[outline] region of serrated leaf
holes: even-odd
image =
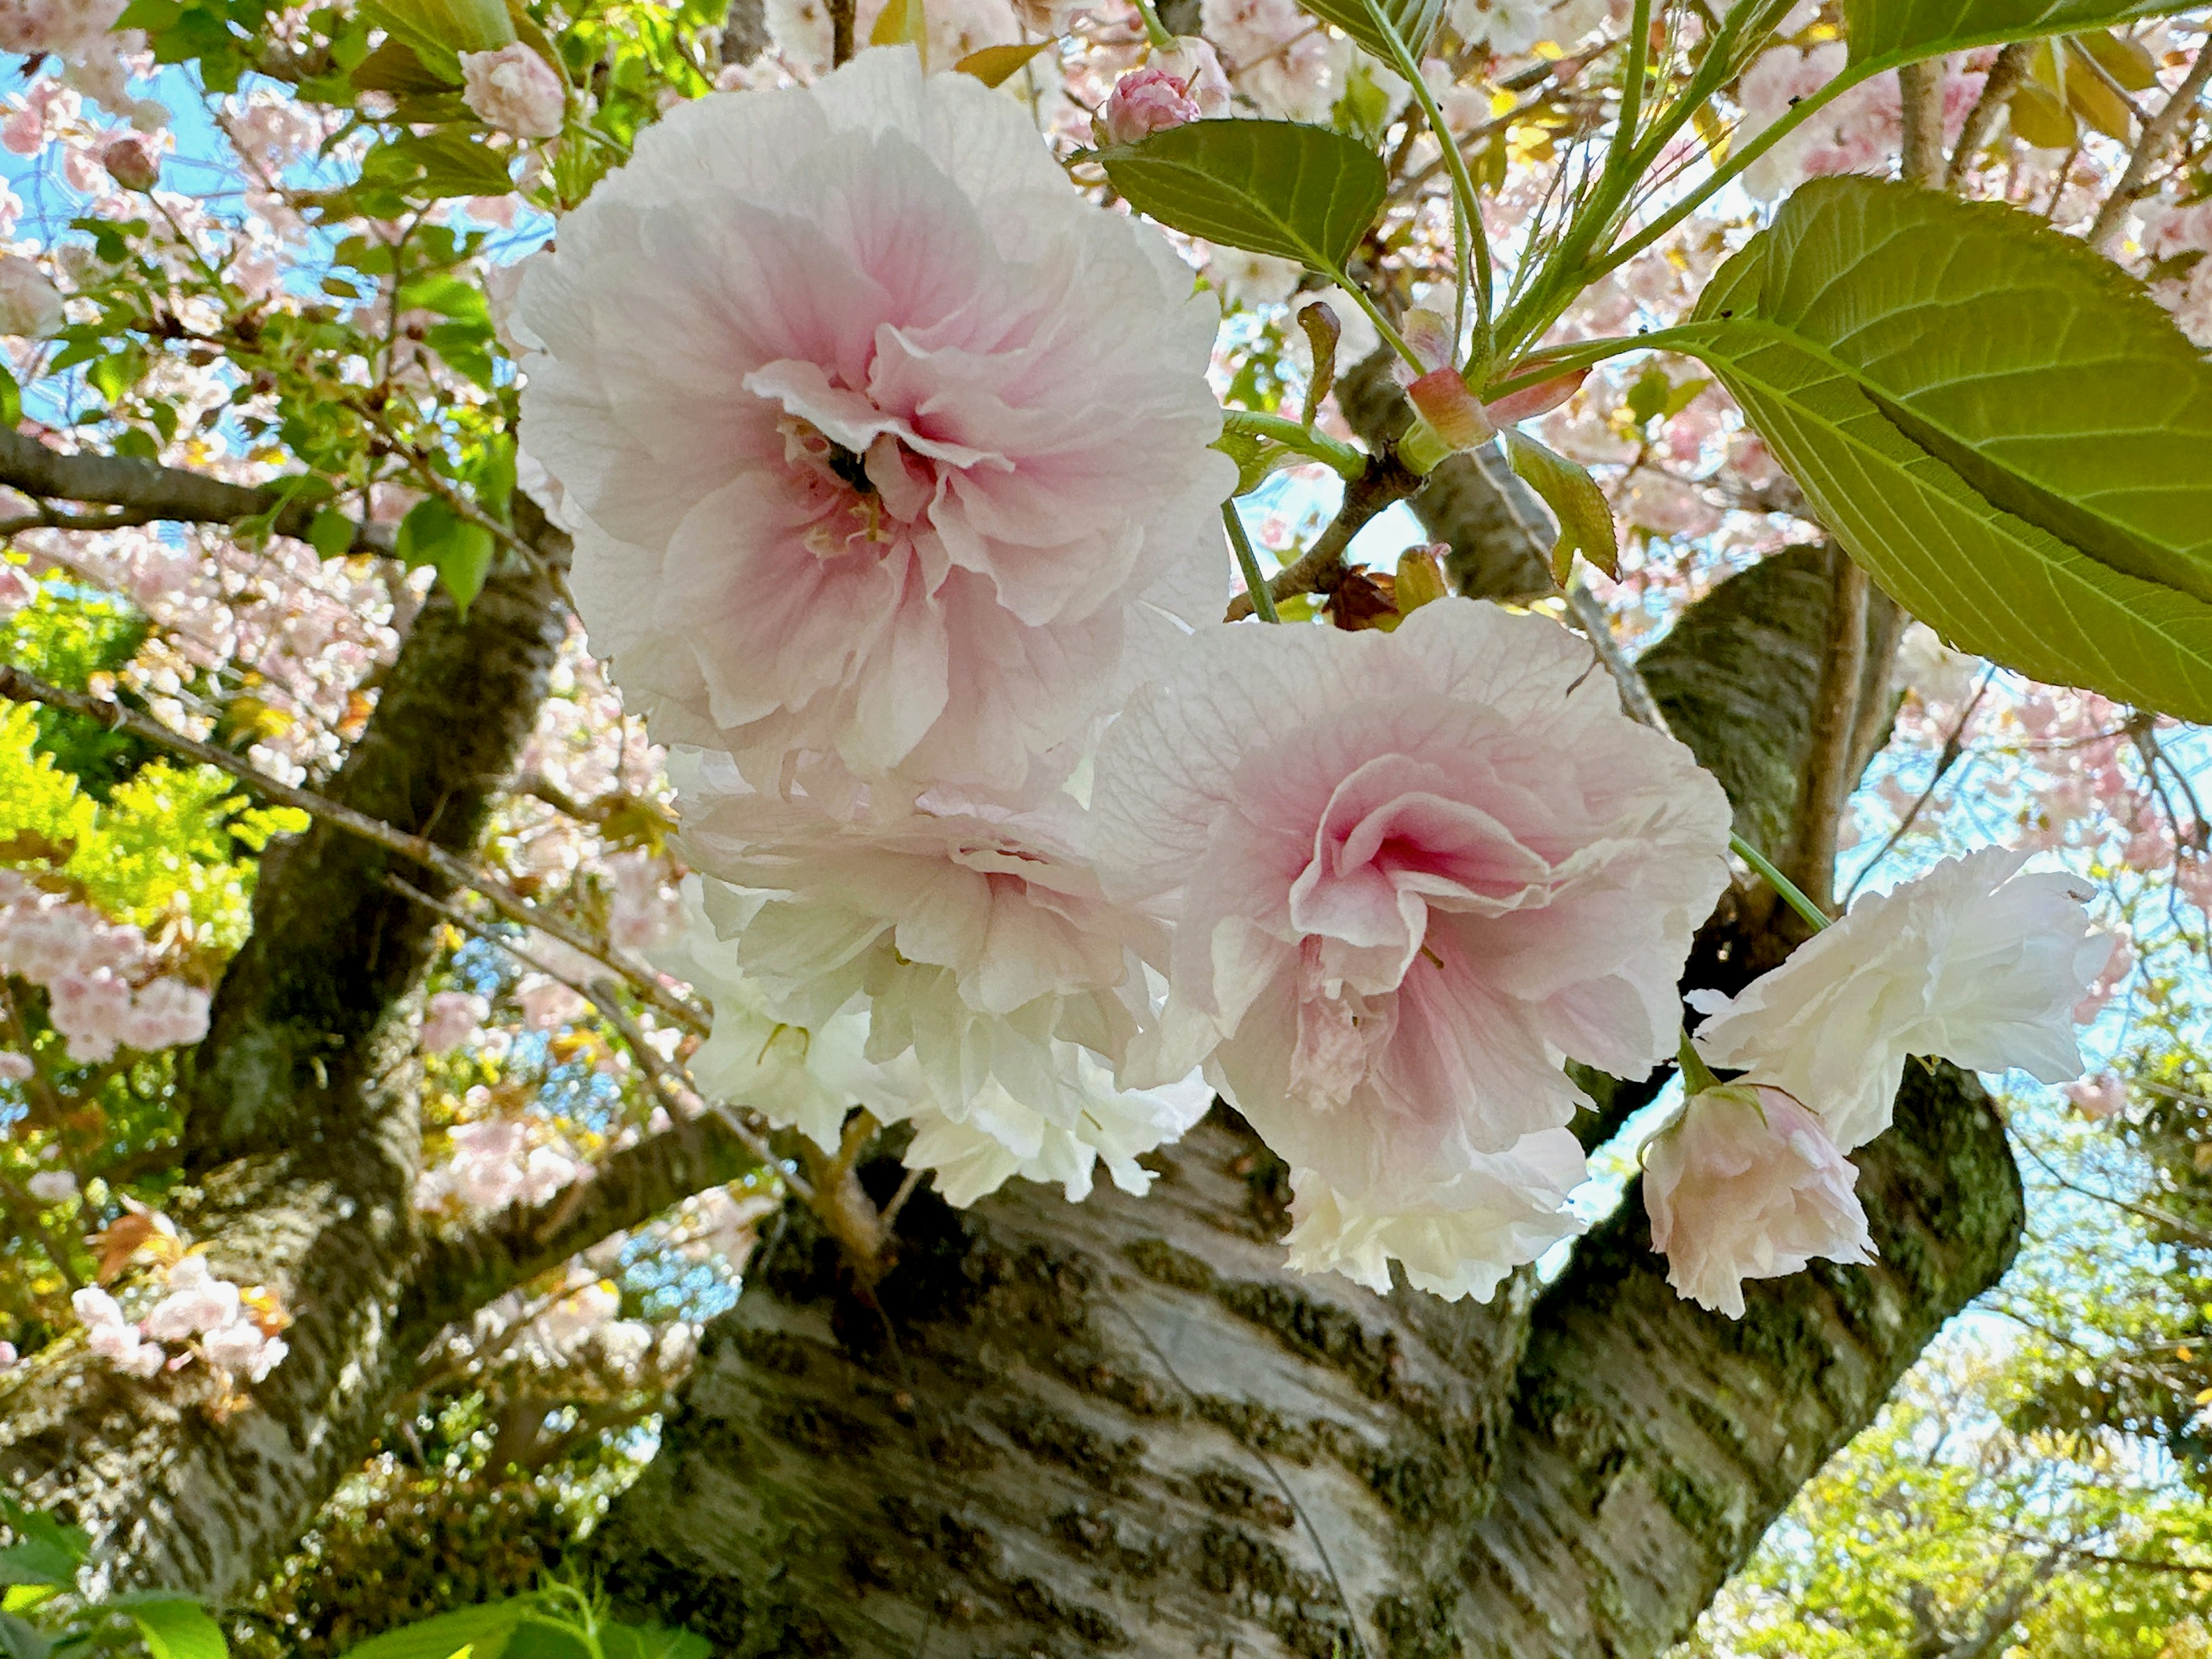
[[[1054,43],[1048,40],[1024,44],[985,46],[963,57],[955,65],[956,71],[971,76],[990,87],[1000,86]]]
[[[228,1644],[218,1624],[199,1603],[188,1599],[136,1602],[128,1609],[153,1659],[228,1659]]]
[[[1364,0],[1299,0],[1305,9],[1342,31],[1389,65],[1395,56],[1369,13]],[[1440,23],[1445,9],[1444,0],[1378,0],[1382,11],[1416,63],[1423,59]]]
[[[1975,46],[2073,33],[2189,9],[2189,0],[1844,0],[1844,9],[1854,76]]]
[[[1576,552],[1610,576],[1617,574],[1618,544],[1613,517],[1607,499],[1586,469],[1516,428],[1507,428],[1504,434],[1512,469],[1542,498],[1558,522],[1559,532],[1549,559],[1555,580],[1565,586]]]
[[[2083,246],[2016,210],[1886,181],[1836,178],[1810,182],[1711,283],[1691,323],[1668,342],[1711,366],[1843,545],[1904,605],[1959,646],[2048,682],[2080,685],[2189,719],[2212,718],[2212,368],[2135,283]]]
[[[1234,247],[1296,260],[1320,272],[1336,274],[1374,222],[1388,190],[1382,161],[1363,144],[1328,129],[1285,120],[1213,119],[1194,122],[1095,153],[1117,191],[1138,210],[1177,229]]]

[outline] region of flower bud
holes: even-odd
[[[144,191],[151,190],[159,179],[160,158],[151,142],[143,135],[134,134],[111,142],[101,152],[100,160],[103,167],[117,184],[126,189]]]
[[[1146,66],[1161,70],[1182,82],[1184,94],[1198,108],[1200,118],[1218,118],[1230,113],[1231,88],[1213,46],[1200,36],[1176,36],[1171,46],[1150,52]]]
[[[1121,76],[1103,107],[1096,123],[1097,136],[1103,144],[1128,144],[1155,133],[1202,118],[1199,105],[1188,95],[1186,82],[1164,70],[1150,64]]]
[[[1469,389],[1457,370],[1446,366],[1425,374],[1407,386],[1407,397],[1439,439],[1452,451],[1471,450],[1495,435],[1496,430],[1478,397]]]

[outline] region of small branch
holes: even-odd
[[[1345,551],[1361,527],[1390,506],[1417,493],[1426,481],[1389,453],[1370,458],[1363,476],[1347,486],[1338,514],[1307,552],[1279,572],[1266,586],[1276,603],[1299,593],[1333,592],[1343,577]],[[1229,606],[1224,620],[1234,623],[1254,614],[1254,598],[1249,593],[1238,595]]]
[[[1932,777],[1872,859],[1867,861],[1844,896],[1838,908],[1846,909],[1862,884],[1911,828],[1941,783],[1963,753],[1963,734],[1994,678],[1995,668],[1986,671],[1971,701],[1967,703],[1942,744]]]
[[[2096,250],[2106,252],[2130,206],[2153,191],[2150,171],[2166,155],[2185,118],[2192,122],[2208,81],[2212,81],[2212,43],[2202,47],[2183,82],[2157,114],[2146,120],[2121,178],[2100,208],[2085,240]]]
[[[1901,66],[1898,72],[1901,101],[1902,145],[1900,171],[1905,181],[1937,188],[1944,179],[1943,102],[1944,61],[1940,58]]]
[[[854,51],[856,0],[827,0],[832,30],[832,67],[840,66],[850,59]]]
[[[131,458],[58,452],[23,432],[0,431],[0,483],[41,501],[64,500],[109,506],[142,515],[131,522],[161,521],[229,525],[277,509],[271,526],[276,533],[303,541],[322,503],[287,498],[295,478],[255,487],[234,484],[196,472]],[[392,546],[389,526],[356,524],[354,530],[353,550],[388,555]],[[87,527],[120,527],[121,521]]]
[[[1814,702],[1808,755],[1781,866],[1784,872],[1823,910],[1831,909],[1838,830],[1853,783],[1850,767],[1865,653],[1869,582],[1863,569],[1838,547],[1831,552],[1836,565],[1828,620],[1827,637]]]
[[[490,875],[434,842],[316,794],[271,778],[232,752],[188,737],[119,702],[52,686],[9,665],[0,664],[0,697],[67,709],[235,777],[266,799],[296,809],[430,869],[457,886],[476,890],[508,919],[541,930],[606,966],[632,985],[654,1008],[686,1029],[702,1035],[708,1030],[706,1015],[668,991],[643,968],[626,963],[613,947],[549,909],[532,905]]]
[[[2027,74],[2033,42],[2018,41],[2003,47],[1986,76],[1982,89],[1966,117],[1956,147],[1951,156],[1942,180],[1946,186],[1956,191],[1972,165],[1975,155],[1990,134],[1999,115]]]
[[[1640,673],[1612,633],[1609,618],[1597,599],[1577,580],[1565,591],[1565,605],[1571,619],[1588,640],[1598,659],[1617,686],[1624,708],[1636,721],[1671,736],[1669,726]]]

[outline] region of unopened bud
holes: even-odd
[[[1338,629],[1348,631],[1370,630],[1389,631],[1395,629],[1401,618],[1395,598],[1393,576],[1356,568],[1348,573],[1329,595],[1328,607],[1330,622]]]
[[[1458,371],[1447,367],[1435,369],[1415,380],[1407,389],[1407,397],[1439,439],[1452,451],[1471,450],[1495,435],[1496,430],[1481,402],[1468,386]]]
[[[1398,556],[1394,595],[1397,611],[1402,617],[1423,605],[1447,597],[1449,592],[1441,560],[1449,549],[1449,544],[1435,543],[1410,546]]]
[[[143,191],[150,191],[158,180],[160,170],[159,156],[147,137],[133,134],[117,139],[101,151],[100,163],[114,182],[126,189]]]
[[[1184,80],[1158,67],[1148,65],[1123,75],[1115,84],[1095,122],[1096,135],[1103,145],[1131,144],[1148,136],[1202,118],[1199,105],[1190,97]]]

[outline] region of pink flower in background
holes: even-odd
[[[2094,1078],[2064,1085],[2061,1091],[2084,1116],[2099,1121],[2119,1116],[2127,1106],[2127,1091],[2124,1080],[2109,1070]]]
[[[63,298],[59,291],[36,263],[20,255],[0,255],[0,334],[30,339],[46,339],[59,331],[65,321]]]
[[[418,1035],[418,1044],[425,1054],[440,1054],[457,1048],[482,1026],[490,1012],[487,1000],[474,994],[451,990],[436,993],[428,999]]]
[[[1847,914],[1732,1000],[1708,991],[1691,994],[1690,1002],[1708,1015],[1694,1040],[1709,1065],[1746,1073],[1743,1081],[1779,1087],[1818,1113],[1838,1146],[1849,1152],[1887,1128],[1908,1055],[1938,1055],[1966,1068],[1997,1073],[2015,1067],[2048,1084],[2069,1080],[2083,1070],[2071,1013],[2110,955],[2108,942],[2089,935],[2083,882],[2067,872],[2020,874],[2027,853],[1992,848],[1941,863],[1924,876],[1858,901]]]
[[[1161,68],[1148,65],[1121,76],[1100,112],[1098,134],[1104,144],[1129,144],[1149,135],[1200,119],[1202,112],[1182,79]]]
[[[1135,640],[1156,641],[1227,601],[1215,519],[1234,466],[1208,446],[1221,419],[1205,379],[1217,316],[1156,232],[1096,208],[1066,180],[1020,106],[964,75],[923,77],[908,50],[870,51],[811,88],[710,97],[678,110],[641,137],[635,160],[599,188],[525,278],[518,314],[545,346],[528,361],[522,443],[556,476],[581,517],[574,580],[593,643],[660,739],[729,750],[763,787],[824,760],[868,777],[902,769],[940,782],[1017,787],[1038,754],[1087,729]]]
[[[565,114],[566,88],[559,74],[537,52],[517,40],[490,52],[463,52],[459,58],[465,81],[462,96],[469,109],[489,126],[522,139],[548,139],[561,132]]]
[[[1621,1077],[1641,1077],[1674,1048],[1679,1022],[1675,985],[1690,940],[1723,885],[1729,805],[1685,748],[1629,720],[1584,644],[1551,622],[1476,603],[1423,605],[1391,634],[1219,626],[1197,636],[1107,731],[1092,791],[1098,855],[1111,893],[1159,906],[1176,921],[1166,1018],[1152,1066],[1171,1077],[1214,1050],[1212,1078],[1277,1152],[1371,1213],[1430,1202],[1439,1187],[1539,1131],[1563,1127],[1584,1097],[1560,1067],[1570,1055]]]
[[[1723,1085],[1690,1097],[1679,1117],[1650,1141],[1644,1158],[1644,1194],[1654,1249],[1668,1255],[1669,1282],[1682,1296],[1735,1319],[1743,1316],[1742,1281],[1796,1273],[1815,1257],[1848,1263],[1870,1262],[1875,1255],[1864,1212],[1854,1191],[1857,1171],[1840,1153],[1817,1116],[1778,1088]]]
[[[1177,35],[1170,46],[1152,51],[1146,60],[1149,67],[1164,71],[1182,83],[1184,94],[1196,106],[1200,118],[1217,118],[1231,113],[1231,87],[1213,45],[1200,35]]]

